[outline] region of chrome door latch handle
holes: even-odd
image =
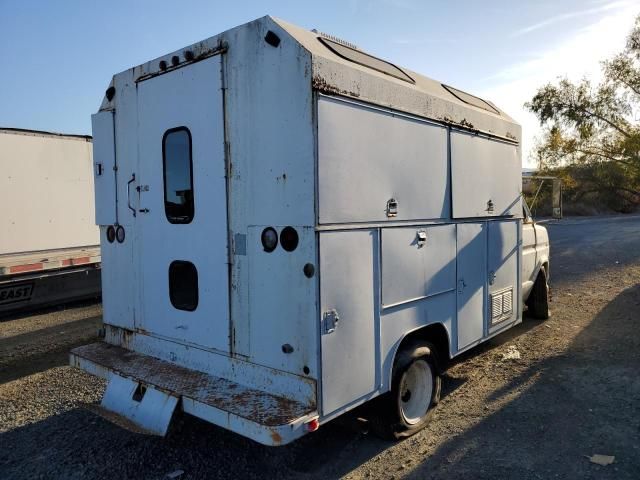
[[[419,248],[423,247],[426,243],[427,239],[427,234],[425,230],[419,230],[416,235],[416,240],[418,248]]]
[[[467,286],[465,282],[464,283],[464,279],[460,279],[458,282],[458,293],[461,294],[462,294],[465,287]]]
[[[396,217],[398,212],[398,203],[396,199],[392,198],[387,201],[386,212],[387,217],[391,218],[392,217]]]
[[[488,281],[489,279],[489,284],[492,285],[494,284],[496,278],[496,274],[493,270],[489,272],[489,276]]]

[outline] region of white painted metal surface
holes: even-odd
[[[134,185],[141,190],[133,202],[137,210],[134,242],[140,270],[141,314],[136,317],[136,327],[166,337],[228,352],[230,339],[228,279],[227,222],[221,76],[221,56],[216,56],[198,63],[190,67],[145,81],[138,86],[138,119],[139,167]],[[190,131],[195,214],[189,224],[169,223],[165,209],[163,171],[163,137],[169,130],[184,126]],[[191,262],[197,270],[198,303],[194,312],[174,308],[170,300],[168,275],[170,264],[175,260]]]
[[[259,238],[265,226],[249,227],[247,238],[249,265],[247,287],[251,322],[247,338],[249,345],[249,359],[258,364],[299,375],[304,374],[306,366],[307,375],[317,379],[319,365],[313,354],[316,350],[318,334],[316,297],[317,291],[317,275],[309,278],[304,275],[303,268],[307,262],[315,266],[316,248],[316,234],[312,227],[295,226],[300,236],[299,245],[292,253],[280,248],[269,254],[265,254]],[[283,351],[283,345],[289,345],[292,351]],[[236,330],[236,337],[243,333]]]
[[[375,322],[377,297],[375,286],[379,273],[377,269],[378,236],[376,230],[361,230],[357,231],[325,232],[320,235],[320,261],[321,281],[320,290],[322,377],[322,414],[327,415],[376,390],[376,346],[377,338]],[[330,318],[330,312],[337,312],[338,319]]]
[[[455,224],[396,228],[387,228],[382,230],[382,304],[384,308],[421,299],[455,289],[456,283],[456,243]]]
[[[0,214],[0,223],[2,230],[0,237],[0,255],[13,255],[30,252],[41,252],[42,258],[47,257],[45,252],[80,247],[91,247],[99,244],[99,232],[94,222],[93,183],[91,141],[89,137],[57,135],[40,132],[0,129],[0,203],[5,206]]]
[[[234,243],[231,270],[231,315],[234,353],[253,362],[317,380],[319,373],[317,314],[317,274],[309,279],[303,274],[303,266],[310,262],[317,272],[317,238],[315,234],[315,137],[314,124],[315,106],[311,87],[311,56],[299,42],[293,41],[283,29],[274,22],[257,21],[244,28],[234,29],[224,35],[224,39],[233,49],[223,55],[225,85],[225,109],[229,160],[232,166],[229,182],[229,231]],[[292,253],[279,248],[269,254],[265,253],[260,242],[261,229],[271,225],[280,234],[284,227],[293,226],[299,234],[299,245]],[[282,41],[276,49],[263,41],[268,30],[275,32]],[[284,344],[292,348],[291,354],[283,351]]]
[[[515,144],[492,140],[476,135],[453,131],[451,135],[451,162],[453,218],[507,216],[522,216],[521,196],[521,163],[518,148]]]
[[[519,293],[519,262],[520,246],[518,241],[521,224],[519,220],[488,222],[488,229],[488,293],[491,300],[495,292],[504,292],[499,298],[502,305],[502,313],[496,317],[491,316],[490,325],[501,324],[501,326],[516,320],[518,316],[517,301]]]
[[[318,175],[319,223],[345,223],[442,218],[449,217],[449,190],[447,156],[447,131],[444,127],[377,109],[372,109],[360,104],[345,102],[335,98],[320,97],[318,104]],[[392,198],[397,202],[397,212],[390,218],[386,205]]]
[[[123,243],[116,242],[110,243],[106,237],[107,225],[100,226],[102,260],[102,286],[103,316],[110,324],[129,329],[135,329],[134,320],[140,313],[140,302],[138,257],[134,251],[135,241],[134,218],[128,206],[129,190],[135,192],[135,185],[127,183],[138,170],[138,147],[137,136],[138,132],[137,103],[138,89],[130,74],[126,73],[114,77],[113,83],[116,93],[109,108],[100,112],[114,112],[115,128],[115,179],[116,183],[115,206],[116,223],[124,228],[126,237]],[[107,189],[104,198],[96,195],[96,203],[106,210],[113,209],[114,198]],[[111,134],[107,131],[105,135],[110,138]]]
[[[486,270],[487,227],[486,223],[459,223],[457,227],[457,349],[461,350],[481,340],[484,335],[485,327],[487,268]]]
[[[100,225],[112,225],[117,223],[116,206],[116,175],[115,140],[114,136],[115,130],[114,111],[102,111],[92,115],[92,128],[95,138],[93,149],[95,197],[95,224]]]
[[[522,234],[522,239],[523,243],[522,248],[522,280],[523,278],[522,292],[523,298],[526,299],[532,289],[535,278],[537,262],[536,231],[532,219],[527,219],[523,221]]]

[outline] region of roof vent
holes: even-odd
[[[354,44],[341,39],[332,35],[327,34],[323,32],[318,31],[317,29],[313,29],[312,32],[321,37],[332,41],[355,50],[359,50],[359,48]]]

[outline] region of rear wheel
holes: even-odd
[[[380,398],[377,403],[375,415],[373,422],[374,431],[379,435],[388,439],[398,439],[408,437],[418,432],[428,424],[433,408],[440,400],[441,380],[439,374],[435,349],[431,344],[424,342],[409,344],[398,353],[394,368],[391,391]]]
[[[549,289],[546,271],[543,266],[538,274],[527,301],[528,311],[534,318],[546,320],[550,317],[549,306]]]

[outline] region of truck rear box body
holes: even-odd
[[[345,59],[324,43],[327,37],[266,17],[114,76],[99,112],[93,116],[97,224],[101,226],[105,342],[72,351],[72,364],[110,379],[103,405],[151,432],[164,434],[174,408],[180,404],[185,411],[271,446],[287,443],[328,420],[388,390],[394,354],[406,334],[428,325],[439,325],[446,333],[451,357],[521,320],[519,264],[521,222],[519,125],[488,102],[483,109],[463,101],[440,84],[411,72],[388,68],[391,74]],[[124,242],[107,240],[109,228],[124,231]],[[271,228],[278,238],[274,249],[264,240]],[[483,177],[474,182],[475,168]]]

